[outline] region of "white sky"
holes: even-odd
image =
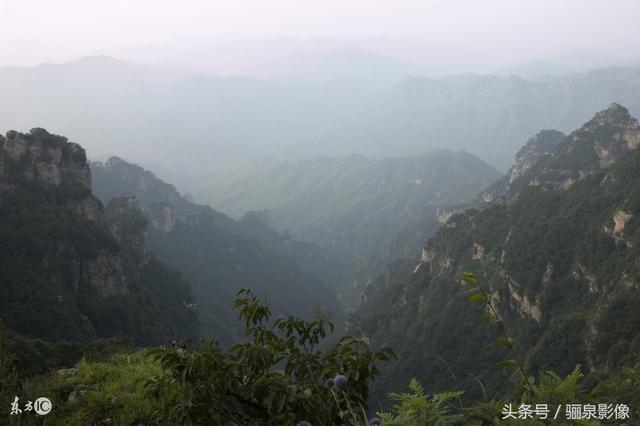
[[[609,52],[638,57],[640,52],[624,51],[640,44],[640,0],[312,0],[0,0],[0,66],[19,65],[33,65],[45,62],[63,62],[87,55],[155,43],[182,40],[207,40],[211,41],[288,36],[297,37],[363,38],[380,37],[403,41],[419,42],[431,54],[441,55],[439,59],[467,57],[472,61],[483,61],[494,66],[505,66],[551,57],[571,51]]]

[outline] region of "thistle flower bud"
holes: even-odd
[[[342,391],[347,387],[348,382],[347,378],[343,375],[338,375],[334,377],[333,382],[334,386],[337,390]]]

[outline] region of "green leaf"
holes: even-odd
[[[512,339],[509,338],[505,336],[500,336],[495,340],[494,345],[494,346],[499,347],[506,347],[508,348],[512,346]]]
[[[470,303],[487,302],[488,300],[489,299],[485,296],[481,294],[474,294],[470,296],[469,296],[468,300]]]
[[[492,366],[495,368],[501,368],[512,367],[516,365],[516,364],[515,360],[511,359],[507,359],[496,363]]]
[[[463,283],[468,284],[472,283],[476,283],[478,280],[476,276],[473,272],[463,272],[460,278],[461,279]]]

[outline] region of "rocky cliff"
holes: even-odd
[[[135,343],[146,344],[181,337],[194,337],[196,333],[195,312],[184,309],[183,305],[191,301],[189,286],[178,276],[153,258],[148,251],[145,236],[146,222],[141,222],[136,215],[135,199],[123,199],[118,207],[108,208],[106,215],[102,203],[91,193],[91,176],[84,149],[63,137],[50,134],[45,129],[33,129],[30,133],[24,134],[12,131],[0,139],[0,238],[3,242],[0,273],[3,283],[0,296],[0,311],[14,332],[51,341],[64,340],[86,341],[97,338],[118,335],[130,337]],[[172,301],[161,292],[148,299],[150,290],[148,281],[150,274],[166,278],[166,291],[180,297]],[[174,312],[179,319],[170,318],[163,309]],[[147,323],[157,323],[151,330]]]
[[[609,108],[598,113],[580,128],[570,133],[557,147],[552,153],[539,161],[525,174],[512,183],[512,191],[521,191],[524,185],[544,185],[551,186],[557,189],[567,189],[576,182],[581,180],[597,171],[611,166],[626,156],[628,152],[636,149],[639,143],[640,125],[637,119],[632,117],[627,109],[619,104],[613,103]]]
[[[510,190],[512,185],[522,176],[528,173],[528,171],[543,159],[550,156],[556,148],[566,137],[564,133],[554,130],[542,130],[528,140],[526,144],[516,153],[514,163],[505,176],[483,190],[472,205],[475,207],[480,207],[492,203],[498,203],[507,201],[507,196],[514,193]]]
[[[72,184],[77,184],[90,191],[91,186],[91,179],[84,149],[77,144],[68,142],[66,138],[49,134],[46,130],[39,128],[34,128],[27,134],[23,134],[10,130],[5,137],[0,136],[0,170],[6,179],[9,175],[6,168],[13,166],[12,177],[17,178],[16,173],[28,180],[36,180],[42,183],[51,185]]]
[[[415,375],[434,390],[451,388],[443,367],[458,379],[457,388],[463,387],[471,397],[481,394],[476,377],[490,390],[499,388],[508,378],[489,366],[506,355],[495,348],[488,347],[495,337],[496,329],[478,320],[483,308],[467,303],[468,292],[458,279],[463,271],[475,271],[515,340],[515,346],[532,373],[551,369],[561,374],[568,373],[579,363],[587,373],[596,376],[612,368],[633,364],[640,349],[639,264],[640,223],[637,219],[640,209],[640,153],[636,148],[640,130],[636,121],[620,105],[612,105],[561,141],[557,147],[510,183],[506,201],[452,215],[412,263],[396,263],[367,290],[367,300],[353,322],[377,344],[388,344],[399,349],[399,358],[379,383],[381,387],[408,380]]]

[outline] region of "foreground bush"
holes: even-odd
[[[390,350],[372,351],[366,339],[345,336],[330,344],[325,341],[334,326],[319,314],[311,322],[292,317],[272,319],[270,312],[249,290],[243,290],[236,304],[247,331],[246,341],[225,349],[212,342],[194,350],[186,342],[148,351],[114,355],[107,360],[82,360],[72,369],[56,371],[47,376],[33,377],[18,384],[10,355],[6,349],[6,338],[0,332],[0,371],[6,372],[3,389],[6,399],[17,393],[24,400],[33,400],[40,396],[50,397],[55,408],[48,416],[41,417],[25,413],[20,416],[0,417],[0,423],[22,426],[37,425],[122,425],[127,426],[162,425],[281,425],[285,426],[368,425],[410,426],[425,425],[561,425],[636,424],[640,416],[640,368],[628,368],[602,376],[597,380],[585,380],[579,367],[565,377],[548,372],[506,385],[504,394],[485,398],[470,405],[462,405],[461,392],[451,392],[428,395],[418,381],[411,381],[408,393],[392,393],[387,396],[394,404],[389,411],[373,414],[367,411],[368,388],[378,373],[378,364],[393,356]],[[547,404],[554,409],[560,405],[564,414],[567,404],[624,404],[630,408],[629,421],[603,420],[546,420],[535,418],[503,419],[505,406],[512,406],[514,411],[523,406],[533,407],[537,404]],[[524,371],[511,363],[502,365],[513,369],[516,377]]]
[[[246,327],[247,341],[234,345],[228,350],[223,350],[214,343],[206,344],[198,352],[176,345],[154,351],[168,375],[159,376],[148,386],[162,404],[156,415],[157,422],[168,425],[213,424],[262,425],[294,425],[299,422],[307,421],[314,425],[365,424],[369,384],[378,374],[378,363],[386,361],[394,354],[388,349],[377,352],[371,351],[367,338],[342,337],[335,343],[325,348],[322,342],[335,327],[318,313],[314,321],[305,321],[291,316],[271,321],[271,312],[248,290],[242,290],[235,304]]]

